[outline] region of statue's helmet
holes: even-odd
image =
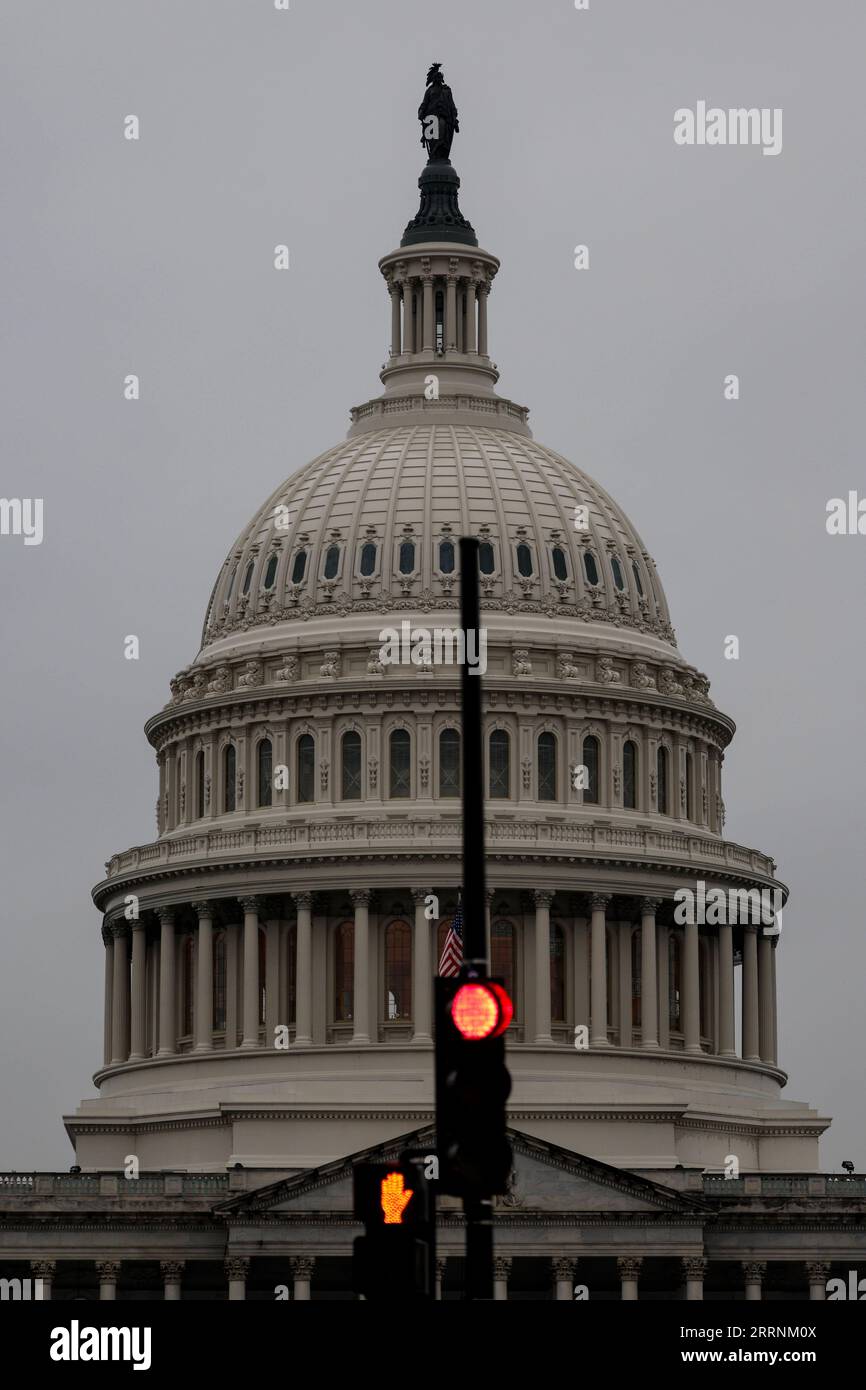
[[[428,85],[435,81],[444,79],[441,70],[441,63],[434,63],[431,66],[427,74],[426,81]]]

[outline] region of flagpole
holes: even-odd
[[[461,975],[488,974],[486,920],[486,894],[484,828],[484,800],[481,680],[480,668],[469,669],[469,633],[475,634],[475,653],[481,651],[478,564],[479,541],[474,537],[461,537],[459,541],[461,574],[461,624],[464,643],[463,661],[461,665],[462,723],[463,889],[463,964]]]

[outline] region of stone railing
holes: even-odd
[[[469,394],[443,395],[437,399],[428,400],[422,392],[400,396],[376,398],[350,410],[352,424],[378,417],[398,415],[410,411],[422,411],[434,417],[445,412],[469,411],[485,415],[517,420],[526,425],[530,410],[504,398]]]
[[[729,1179],[722,1174],[703,1174],[703,1191],[706,1196],[735,1198],[752,1197],[791,1197],[843,1199],[866,1198],[866,1177],[859,1175],[847,1176],[823,1174],[749,1174]]]
[[[406,817],[398,819],[289,820],[252,822],[235,829],[212,828],[154,842],[113,856],[107,867],[107,878],[154,866],[216,861],[237,855],[256,858],[293,853],[326,853],[336,845],[374,851],[384,843],[420,850],[435,841],[437,850],[449,845],[459,854],[461,839],[461,821]],[[571,821],[551,822],[516,817],[512,819],[487,821],[487,844],[493,852],[500,852],[512,845],[524,852],[528,847],[554,858],[576,850],[587,855],[620,859],[624,856],[695,866],[696,871],[728,872],[769,880],[774,879],[775,863],[770,857],[741,845],[683,831],[615,827]]]
[[[218,1199],[229,1193],[232,1174],[195,1174],[159,1172],[142,1174],[136,1179],[127,1179],[121,1174],[81,1174],[59,1173],[0,1174],[0,1202],[11,1196],[33,1197],[148,1196],[213,1196]]]

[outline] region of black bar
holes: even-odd
[[[494,1292],[493,1279],[493,1216],[492,1203],[489,1198],[465,1198],[464,1203],[464,1212],[466,1220],[466,1277],[464,1297],[466,1301],[488,1301],[493,1299]]]
[[[469,633],[476,634],[476,654],[480,648],[478,637],[480,622],[478,563],[479,541],[473,537],[461,537],[459,541],[461,574],[461,623],[464,640],[464,658],[461,668],[462,720],[463,885],[463,912],[464,970],[468,973],[487,974],[486,903],[484,828],[484,797],[482,739],[482,679],[478,665],[471,670],[468,663]]]

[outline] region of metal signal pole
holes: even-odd
[[[479,542],[475,537],[462,537],[459,542],[461,585],[461,623],[464,642],[464,658],[461,671],[462,715],[463,900],[463,978],[488,975],[486,923],[486,874],[484,832],[484,799],[482,721],[482,678],[479,669],[471,670],[468,662],[469,634],[475,634],[475,655],[480,653]],[[468,1302],[493,1299],[493,1213],[491,1197],[464,1197],[464,1212],[466,1223],[466,1282],[465,1297]]]

